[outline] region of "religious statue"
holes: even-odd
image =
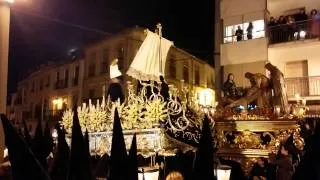
[[[280,106],[281,110],[284,114],[288,114],[289,112],[288,99],[287,97],[285,84],[284,80],[284,76],[282,72],[276,67],[274,66],[270,63],[269,63],[265,65],[265,68],[270,71],[271,87],[273,91],[273,96],[272,100],[273,106]]]
[[[226,101],[231,102],[237,99],[238,95],[237,89],[236,85],[234,81],[234,76],[231,72],[229,75],[228,73],[228,77],[226,81],[224,82],[223,87],[224,96],[226,99]]]
[[[124,101],[124,96],[121,84],[119,77],[123,76],[122,75],[122,74],[118,68],[118,59],[116,59],[111,63],[110,68],[110,76],[111,82],[108,89],[107,94],[107,96],[110,96],[110,100],[114,102],[118,100],[119,98],[121,105]]]
[[[268,78],[264,75],[260,73],[255,74],[247,72],[245,75],[246,78],[250,80],[251,86],[247,91],[244,97],[241,98],[229,104],[227,107],[234,107],[242,105],[246,107],[247,105],[251,103],[256,102],[257,106],[260,107],[266,107],[270,106],[270,99],[271,95],[270,86],[270,82]]]

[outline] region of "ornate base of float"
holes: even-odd
[[[257,157],[263,157],[268,158],[268,153],[277,153],[280,143],[284,141],[292,134],[293,134],[295,146],[302,150],[304,144],[304,140],[300,136],[300,129],[298,124],[298,120],[282,120],[277,119],[275,120],[240,120],[236,121],[232,120],[223,120],[217,121],[215,125],[216,137],[216,144],[219,149],[217,153],[219,157],[222,157],[223,159],[236,161],[240,163],[242,167],[246,174],[249,173],[251,168],[256,161]]]
[[[187,145],[183,143],[179,143],[179,142],[169,137],[165,134],[164,129],[158,128],[152,128],[150,129],[143,129],[123,130],[124,138],[127,150],[129,151],[131,145],[132,139],[134,134],[136,134],[137,142],[137,147],[138,153],[146,157],[151,157],[158,153],[163,156],[175,156],[175,149],[183,149],[188,150],[192,149],[192,146]],[[112,131],[106,131],[108,132],[89,133],[89,142],[90,142],[89,146],[91,155],[98,155],[102,156],[106,153],[110,155],[111,150],[112,138]],[[67,141],[69,145],[71,142],[71,137],[67,137]]]

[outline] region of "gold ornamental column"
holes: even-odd
[[[0,113],[6,114],[7,89],[8,65],[9,43],[9,37],[10,15],[10,4],[14,1],[10,0],[0,0]],[[3,160],[3,154],[5,146],[4,141],[4,135],[1,121],[0,124],[0,164]]]

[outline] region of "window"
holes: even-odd
[[[35,82],[33,80],[32,83],[31,92],[34,92],[35,88]]]
[[[72,99],[73,107],[76,107],[77,105],[78,98],[77,95],[73,95]]]
[[[88,73],[88,77],[92,77],[95,76],[95,70],[96,68],[95,63],[94,65],[93,63],[89,65]]]
[[[105,48],[104,48],[102,53],[101,68],[100,73],[103,74],[108,72],[109,68],[109,62],[108,64],[109,60],[109,49]]]
[[[285,65],[285,73],[284,73],[286,78],[295,78],[308,77],[308,61],[306,60],[301,60],[303,61],[299,61],[287,62]]]
[[[96,61],[96,56],[97,56],[96,52],[92,51],[89,56],[89,61],[92,62]]]
[[[65,77],[64,84],[65,82],[64,87],[67,88],[68,86],[68,84],[69,80],[68,82],[69,76],[69,71],[67,68],[65,71]]]
[[[94,89],[90,89],[89,92],[89,98],[94,98],[95,96],[95,90]]]
[[[43,88],[43,79],[41,79],[40,82],[40,92]]]
[[[58,70],[57,75],[57,77],[56,78],[58,82],[60,79],[60,74]]]
[[[186,66],[184,66],[183,69],[183,77],[185,82],[188,83],[189,83],[189,68]]]
[[[117,50],[117,56],[119,57],[117,57],[119,61],[118,62],[119,71],[120,69],[121,71],[124,67],[124,49],[122,45],[120,45]]]
[[[50,75],[47,76],[47,81],[46,85],[47,89],[50,85]]]
[[[195,82],[194,80],[196,86],[197,84],[199,87],[200,83],[200,69],[198,65],[196,65],[195,68]]]
[[[175,78],[176,78],[176,63],[174,59],[172,57],[169,61],[169,73],[170,77]]]
[[[74,80],[73,85],[76,86],[78,85],[79,77],[79,67],[78,65],[75,69],[74,74]]]
[[[250,22],[245,22],[243,23],[234,25],[226,26],[224,31],[224,43],[226,43],[237,42],[237,38],[235,35],[236,31],[238,28],[239,25],[242,30],[243,30],[243,35],[242,40],[248,40],[248,36],[247,29],[249,25]],[[253,28],[252,31],[252,39],[255,39],[265,37],[265,24],[264,20],[254,20],[256,21],[252,21]]]

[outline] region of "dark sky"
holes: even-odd
[[[149,28],[153,30],[158,22],[162,23],[164,36],[174,42],[176,46],[186,50],[195,55],[207,60],[212,63],[213,41],[214,5],[214,0],[185,1],[163,0],[65,0],[22,0],[18,1],[13,5],[11,15],[9,69],[9,92],[14,92],[18,80],[21,79],[28,70],[37,68],[39,65],[48,61],[61,61],[67,56],[68,50],[75,47],[78,48],[89,42],[100,38],[106,35],[102,32],[114,34],[125,28],[137,25]]]

